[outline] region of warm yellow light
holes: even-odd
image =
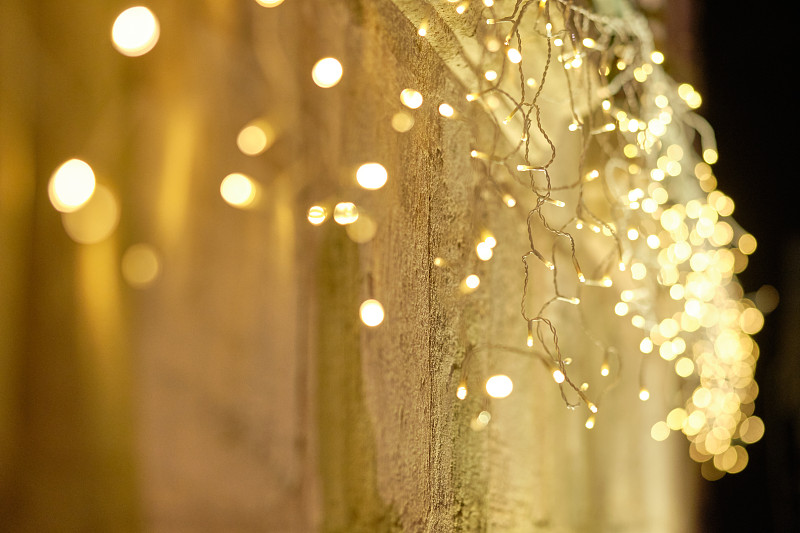
[[[71,212],[77,210],[89,200],[94,192],[96,184],[94,173],[89,165],[80,159],[71,159],[62,164],[53,174],[48,185],[48,192],[51,203],[56,210],[63,212]]]
[[[284,0],[255,0],[258,4],[264,7],[270,8],[275,7],[283,3]]]
[[[654,345],[652,341],[649,337],[645,337],[640,343],[640,351],[644,354],[648,354],[652,352],[654,348]]]
[[[400,97],[402,104],[411,109],[416,109],[420,107],[423,103],[423,99],[422,95],[418,91],[408,88],[406,88],[401,92]]]
[[[513,198],[510,194],[507,194],[503,195],[503,202],[509,207],[513,207],[516,205],[516,201],[514,197]]]
[[[646,240],[647,246],[652,249],[657,249],[660,245],[660,240],[658,236],[656,235],[649,235]]]
[[[645,278],[647,274],[647,269],[644,264],[640,263],[634,263],[631,267],[631,274],[634,280],[641,280]]]
[[[346,225],[345,228],[348,237],[353,241],[360,244],[368,242],[374,238],[377,232],[378,227],[373,218],[368,215],[360,214],[355,222]]]
[[[463,400],[466,398],[467,394],[467,388],[465,384],[461,384],[457,389],[457,391],[456,395],[459,400]]]
[[[124,55],[131,57],[140,56],[152,50],[159,38],[159,24],[155,16],[147,7],[137,6],[125,10],[117,17],[112,27],[112,41],[115,48]]]
[[[744,234],[739,238],[738,243],[738,248],[743,254],[748,255],[754,253],[757,247],[757,242],[754,236],[750,234]]]
[[[438,109],[439,114],[444,117],[450,118],[454,116],[455,112],[453,107],[446,103],[441,103]]]
[[[275,139],[275,133],[271,126],[263,120],[257,120],[244,127],[239,133],[237,137],[237,145],[241,152],[247,155],[254,156],[262,153],[271,146]]]
[[[585,427],[588,429],[592,429],[594,427],[595,423],[595,417],[594,415],[590,415],[588,419],[587,419],[585,423]]]
[[[630,228],[627,232],[627,236],[629,240],[634,240],[638,239],[639,235],[638,229],[634,228]]]
[[[229,204],[238,208],[247,208],[253,206],[258,193],[258,186],[253,180],[244,174],[236,173],[232,173],[225,177],[221,183],[220,188],[220,192],[223,199]]]
[[[494,398],[504,398],[510,395],[513,389],[513,382],[507,375],[495,375],[488,379],[485,386],[487,393]]]
[[[383,307],[381,303],[374,299],[368,299],[361,304],[360,309],[360,318],[364,324],[370,327],[375,327],[379,325],[383,322],[385,316]]]
[[[565,380],[565,376],[563,372],[559,369],[554,369],[552,372],[552,376],[556,383],[560,384],[564,382]]]
[[[484,77],[489,81],[493,81],[497,79],[498,75],[496,71],[492,70],[489,70],[484,73]]]
[[[651,54],[651,60],[656,64],[662,64],[665,58],[663,53],[659,51],[653,51]]]
[[[393,115],[391,122],[392,127],[396,132],[404,133],[410,130],[413,126],[415,122],[413,116],[405,112],[401,111]]]
[[[325,208],[321,206],[316,205],[309,208],[307,214],[307,218],[310,223],[314,225],[320,225],[326,220],[327,216],[327,212]]]
[[[359,167],[356,173],[356,179],[360,186],[366,189],[373,190],[379,189],[387,182],[388,174],[385,168],[380,163],[365,163]]]
[[[663,441],[668,438],[670,433],[670,429],[666,422],[660,421],[654,424],[651,428],[651,436],[654,440],[659,441]]]
[[[517,64],[521,62],[522,58],[521,54],[517,49],[513,48],[509,48],[506,53],[509,60],[513,63]]]
[[[493,254],[493,249],[488,243],[484,241],[479,243],[476,247],[476,252],[478,257],[483,261],[487,261],[492,258]]]
[[[480,283],[480,279],[477,275],[473,274],[472,274],[468,276],[467,276],[464,281],[465,285],[470,289],[474,289],[478,287]]]
[[[147,244],[134,244],[127,249],[123,255],[121,263],[121,269],[123,277],[128,284],[135,288],[144,288],[152,284],[158,276],[160,271],[160,262],[158,254],[153,247]]]
[[[764,434],[765,428],[763,420],[756,416],[751,416],[742,422],[739,430],[742,441],[748,444],[751,444],[756,442],[762,438]]]
[[[340,202],[335,205],[333,217],[335,222],[341,225],[351,224],[358,219],[359,215],[357,207],[351,202]]]
[[[648,390],[644,388],[642,388],[639,393],[639,399],[642,401],[646,401],[650,398],[650,394]]]
[[[718,160],[718,154],[716,150],[710,148],[703,150],[703,159],[706,163],[710,165],[716,163]]]
[[[675,362],[675,368],[676,374],[680,376],[685,378],[690,376],[694,371],[694,364],[692,360],[686,357],[682,357]]]
[[[423,37],[427,35],[427,31],[426,27],[422,26],[418,29],[418,35]]]
[[[67,234],[76,242],[82,244],[94,244],[103,241],[113,233],[119,223],[119,205],[111,191],[101,185],[97,185],[90,199],[77,210],[62,213],[62,223]]]
[[[340,62],[336,59],[332,57],[326,57],[318,61],[312,68],[312,78],[315,84],[322,88],[329,88],[338,84],[342,77],[343,73],[343,68]]]

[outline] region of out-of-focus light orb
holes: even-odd
[[[487,380],[485,387],[488,394],[494,398],[504,398],[510,395],[513,389],[513,382],[508,376],[500,374],[501,375],[494,375]]]
[[[250,178],[244,174],[236,173],[231,173],[222,180],[220,187],[220,192],[223,199],[232,206],[239,208],[245,209],[254,205],[258,192],[258,185]]]
[[[260,154],[267,150],[273,143],[275,139],[275,133],[272,127],[266,121],[260,120],[256,120],[245,126],[239,133],[237,137],[237,145],[240,151],[246,155],[255,156]]]
[[[335,205],[333,217],[335,222],[341,225],[353,224],[359,217],[358,208],[351,202],[341,202]]]
[[[643,388],[642,388],[639,393],[639,399],[642,401],[646,401],[650,398],[650,394],[648,390]]]
[[[666,422],[660,421],[654,424],[651,428],[651,436],[654,440],[659,441],[663,441],[668,438],[670,433],[670,429]]]
[[[158,21],[155,16],[147,7],[137,6],[125,10],[117,17],[112,27],[112,41],[115,48],[124,55],[131,57],[141,56],[153,49],[157,42],[160,34],[160,29]]]
[[[373,190],[379,189],[387,182],[388,174],[385,168],[380,163],[365,163],[359,167],[356,173],[356,179],[360,186],[366,189]]]
[[[493,250],[491,246],[486,242],[484,241],[477,244],[476,249],[476,253],[479,259],[483,261],[487,261],[491,259],[493,255]]]
[[[624,316],[628,313],[629,309],[629,307],[627,303],[623,302],[618,302],[615,306],[614,311],[615,309],[615,314],[619,316]]]
[[[315,84],[322,88],[329,88],[338,84],[342,77],[343,73],[343,68],[340,62],[336,59],[332,57],[326,57],[317,62],[312,69],[312,78]]]
[[[327,212],[325,208],[321,206],[315,205],[309,208],[307,214],[307,218],[310,223],[314,225],[319,225],[323,223],[327,218]]]
[[[416,109],[420,107],[423,103],[423,99],[422,95],[418,91],[408,88],[406,88],[401,92],[400,97],[402,104],[411,109]]]
[[[404,133],[409,131],[413,126],[415,121],[413,117],[408,113],[401,111],[393,115],[391,122],[392,128],[396,131],[400,133]]]
[[[559,369],[556,369],[552,371],[552,376],[555,382],[559,384],[563,383],[565,381],[566,377],[563,372]]]
[[[260,5],[269,8],[276,7],[281,4],[282,4],[284,0],[254,0]]]
[[[457,397],[459,400],[463,400],[466,398],[467,394],[467,387],[463,384],[458,387],[457,392]]]
[[[592,429],[594,427],[595,423],[595,417],[594,415],[590,415],[588,419],[587,419],[585,423],[585,427],[588,429]]]
[[[67,234],[76,242],[82,244],[93,244],[101,242],[110,236],[116,228],[119,221],[119,206],[113,194],[105,186],[97,185],[91,198],[78,210],[62,214],[62,223]]]
[[[77,210],[89,200],[95,191],[96,182],[94,172],[88,164],[78,159],[70,159],[61,165],[53,174],[48,185],[48,192],[51,203],[56,210],[66,213]]]
[[[345,228],[348,236],[354,242],[361,244],[371,241],[377,233],[377,224],[373,218],[365,214],[360,213],[356,221],[350,224],[347,224]]]
[[[438,109],[440,115],[444,117],[450,118],[454,116],[455,111],[453,107],[446,103],[441,103]]]
[[[160,262],[158,253],[151,245],[141,243],[130,246],[123,255],[121,263],[121,269],[123,277],[128,284],[135,288],[144,288],[152,284],[157,278],[160,272]]]
[[[694,371],[694,364],[692,360],[688,358],[684,357],[677,360],[675,364],[675,370],[678,375],[685,378],[690,376]]]
[[[757,242],[754,236],[750,234],[744,234],[739,238],[738,243],[738,247],[741,252],[746,255],[750,255],[755,252],[757,246]]]
[[[513,63],[517,64],[521,62],[522,60],[522,56],[520,52],[516,49],[514,48],[509,48],[506,53],[509,60]]]
[[[360,318],[364,324],[370,327],[375,327],[379,325],[383,322],[385,315],[384,309],[381,303],[374,299],[368,299],[361,304],[360,309]]]
[[[473,274],[472,274],[468,276],[467,276],[464,281],[465,285],[470,289],[474,289],[478,287],[480,283],[480,279],[477,275]]]

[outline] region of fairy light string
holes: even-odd
[[[406,87],[398,90],[400,105],[390,124],[401,135],[414,127],[414,112],[431,99],[440,120],[462,120],[471,127],[473,140],[468,149],[481,188],[484,184],[496,200],[519,215],[525,223],[528,249],[522,252],[520,313],[527,335],[524,347],[488,343],[468,346],[455,394],[462,401],[471,393],[466,378],[479,350],[532,355],[546,365],[568,409],[586,408],[588,430],[602,421],[598,414],[602,398],[619,383],[624,364],[639,369],[638,399],[646,402],[657,396],[665,405],[672,401],[644,381],[653,372],[675,372],[682,380],[683,402],[650,429],[652,438],[664,441],[672,431],[682,431],[690,441],[690,456],[703,464],[703,473],[710,479],[742,470],[748,461],[744,447],[763,435],[763,422],[752,414],[757,388],[753,376],[759,349],[751,337],[763,324],[763,314],[744,294],[735,277],[755,248],[755,239],[733,221],[733,201],[718,190],[711,166],[718,158],[712,127],[695,112],[703,100],[691,85],[674,83],[663,71],[664,55],[655,49],[646,19],[631,10],[622,18],[599,15],[568,0],[486,0],[474,2],[395,0],[401,8],[416,14],[415,35],[435,48],[454,47],[459,55],[450,62],[465,91],[462,102],[450,101]],[[618,300],[602,314],[628,319],[636,340],[615,345],[603,330],[595,309],[610,297]],[[459,270],[461,297],[470,299],[481,283],[473,264],[460,265],[436,256],[433,267]],[[512,394],[511,375],[486,376],[487,394],[496,399]],[[495,238],[484,234],[476,245],[474,262],[492,261]],[[491,421],[490,404],[485,397],[471,427],[482,430]],[[570,346],[568,357],[559,341],[562,331],[587,340],[580,347]],[[320,205],[309,208],[309,222],[323,224],[328,212]],[[563,79],[564,94],[556,100],[552,94],[553,75]],[[531,285],[543,275],[552,279],[548,297],[539,282],[533,292]],[[579,367],[586,380],[573,377],[573,362]]]

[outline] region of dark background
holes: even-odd
[[[758,247],[745,271],[738,277],[747,294],[767,283],[777,288],[781,297],[778,307],[766,317],[765,328],[755,337],[761,349],[756,375],[760,390],[755,413],[766,421],[765,438],[748,448],[750,464],[743,472],[706,483],[702,511],[703,531],[800,531],[800,478],[798,474],[800,418],[800,356],[795,338],[800,324],[800,196],[794,160],[798,157],[793,128],[797,113],[795,83],[792,78],[790,14],[763,3],[763,8],[747,3],[695,2],[698,70],[696,83],[705,101],[699,111],[715,128],[720,158],[714,167],[720,189],[736,201],[735,220],[758,238]]]

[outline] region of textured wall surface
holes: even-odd
[[[495,192],[475,172],[469,153],[482,112],[464,107],[464,120],[444,121],[436,111],[439,101],[461,102],[471,73],[454,44],[469,37],[469,24],[437,14],[442,5],[406,0],[289,0],[271,10],[249,1],[152,1],[163,31],[156,49],[142,58],[123,58],[108,43],[108,28],[122,6],[97,2],[45,2],[30,6],[2,0],[2,45],[2,198],[0,422],[3,513],[16,530],[371,532],[687,531],[693,529],[693,478],[682,442],[650,440],[649,428],[669,406],[636,401],[638,365],[621,365],[621,383],[603,394],[597,428],[583,428],[587,412],[567,410],[544,364],[511,348],[525,346],[526,324],[519,314],[526,213],[489,200]],[[111,187],[121,206],[121,223],[112,237],[95,245],[71,243],[46,197],[51,170],[70,156],[91,160],[100,181]],[[375,239],[357,245],[333,222],[314,228],[304,219],[308,205],[353,200],[378,224]],[[132,290],[119,277],[119,259],[125,247],[147,241],[160,250],[163,271],[154,286]],[[248,173],[263,187],[256,208],[236,211],[219,197],[219,180],[234,171]],[[237,151],[235,139],[240,128],[255,117],[264,117],[277,129],[277,141],[265,154],[251,159]],[[414,87],[426,96],[409,133],[398,133],[389,126],[405,87]],[[339,57],[346,74],[332,90],[313,86],[309,74],[314,61],[325,56]],[[353,170],[366,160],[383,162],[390,180],[379,192],[356,189]],[[491,400],[478,392],[490,373],[514,375],[515,391],[505,400]],[[382,326],[369,330],[358,321],[358,304],[369,296],[381,300],[388,314]],[[473,247],[487,228],[498,238],[494,260],[478,262]],[[624,344],[628,334],[608,309],[588,310],[609,315],[602,335]],[[535,301],[542,300],[553,283],[544,269],[532,271]],[[476,292],[464,295],[458,284],[473,271],[484,280]],[[462,402],[454,396],[468,355],[469,396]],[[414,27],[424,16],[436,21],[439,30],[422,40]],[[484,408],[493,413],[489,427],[475,432],[469,423]],[[563,97],[563,80],[555,80],[544,96],[556,102]],[[579,335],[565,339],[565,351],[589,340]],[[564,307],[559,318],[577,321],[576,310]],[[568,140],[561,165],[571,165]],[[555,113],[544,118],[554,124],[565,118]],[[651,390],[671,386],[653,379]]]

